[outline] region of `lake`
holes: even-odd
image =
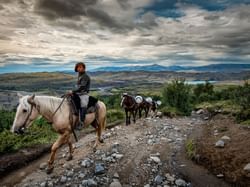
[[[199,84],[205,84],[206,82],[207,81],[198,80],[197,81],[195,80],[193,81],[184,81],[188,84],[194,85]],[[219,81],[208,81],[208,82],[212,84],[217,82]]]

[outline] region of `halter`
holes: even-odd
[[[28,103],[32,106],[31,107],[30,111],[23,124],[21,127],[21,128],[25,127],[26,124],[32,113],[33,108],[35,104]]]

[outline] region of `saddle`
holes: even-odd
[[[79,112],[81,105],[81,100],[79,96],[77,94],[73,93],[73,95],[68,98],[69,103],[72,110],[72,113],[75,115],[79,116]],[[89,99],[87,107],[87,114],[90,113],[96,112],[98,106],[97,105],[98,99],[94,98],[96,97],[90,96],[89,95]]]

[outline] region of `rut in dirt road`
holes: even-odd
[[[70,161],[66,161],[66,155],[67,147],[61,149],[57,154],[57,158],[55,164],[55,169],[51,175],[47,175],[44,170],[44,163],[40,164],[40,167],[15,186],[21,187],[36,186],[42,187],[63,186],[73,186],[77,187],[92,186],[162,186],[191,186],[190,181],[184,179],[177,173],[173,173],[171,167],[177,163],[172,158],[183,146],[184,142],[194,127],[200,126],[203,121],[196,117],[184,117],[186,118],[170,119],[166,118],[160,119],[159,118],[153,119],[149,118],[140,120],[135,124],[128,126],[121,125],[106,131],[104,135],[105,143],[98,147],[97,151],[93,153],[92,148],[95,138],[95,134],[89,134],[78,141],[75,145],[74,159]],[[186,167],[184,165],[179,167]]]

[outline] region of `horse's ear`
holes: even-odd
[[[29,97],[28,98],[28,103],[33,104],[35,104],[34,100],[35,96],[35,94],[34,94]]]
[[[22,94],[18,92],[17,95],[20,99],[21,98],[24,96]]]

